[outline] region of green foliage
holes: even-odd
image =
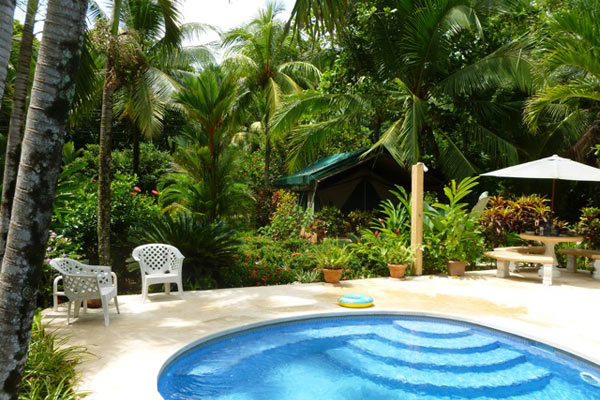
[[[148,143],[140,143],[140,158],[139,173],[136,184],[144,190],[149,191],[156,189],[160,177],[167,172],[171,162],[171,157],[169,153],[158,149],[154,144]],[[111,155],[111,171],[125,175],[133,176],[133,170],[132,149],[125,149],[123,150],[114,150]],[[86,167],[82,172],[90,179],[98,177],[98,162],[99,146],[95,144],[90,144],[84,149],[81,159],[77,158],[75,162],[84,162]]]
[[[383,276],[387,275],[387,264],[381,251],[384,245],[384,241],[379,232],[366,229],[361,232],[361,236],[351,235],[352,243],[349,245],[352,250],[353,257],[349,265],[350,269],[355,272],[356,276],[368,278],[368,277]]]
[[[394,238],[391,240],[386,240],[381,247],[381,251],[382,257],[387,264],[411,264],[414,258],[414,253],[410,247],[401,241]]]
[[[576,229],[577,234],[582,235],[585,239],[583,243],[584,247],[591,249],[600,249],[600,208],[591,207],[581,209],[581,215],[580,220],[576,226],[575,231]]]
[[[42,266],[42,278],[41,276],[37,300],[38,307],[45,308],[49,307],[52,303],[52,283],[59,272],[50,266],[50,261],[54,258],[71,258],[75,260],[81,260],[81,250],[79,244],[75,243],[65,236],[59,235],[54,231],[50,231],[50,235],[46,249],[46,257]]]
[[[206,284],[206,277],[212,287],[219,287],[222,279],[223,270],[232,265],[237,246],[241,243],[235,238],[235,232],[223,222],[210,222],[207,218],[188,213],[182,212],[171,215],[167,214],[150,218],[145,218],[144,223],[140,224],[133,235],[138,244],[153,243],[163,243],[172,245],[178,248],[185,257],[184,264],[184,279],[187,284],[196,287]]]
[[[481,228],[476,217],[469,212],[467,203],[461,201],[470,194],[472,190],[477,184],[477,177],[463,179],[460,183],[453,181],[443,189],[448,200],[448,204],[440,203],[428,205],[425,212],[426,216],[424,224],[424,272],[446,272],[446,261],[468,261],[474,263],[482,256],[484,240],[481,234]]]
[[[479,221],[483,229],[482,232],[485,238],[486,248],[492,248],[521,244],[521,240],[518,236],[519,233],[536,230],[536,220],[540,227],[546,224],[550,218],[550,213],[549,200],[544,197],[538,195],[520,196],[513,200],[503,198],[502,196],[495,196],[490,198],[487,207],[482,214]],[[559,221],[554,221],[555,224],[564,225]]]
[[[258,286],[290,283],[297,279],[299,274],[304,277],[312,276],[315,263],[311,255],[311,245],[308,241],[300,239],[291,239],[276,241],[268,237],[260,236],[245,236],[238,250],[235,264],[225,270],[223,277],[225,285],[233,287],[244,286]]]
[[[141,222],[159,213],[154,196],[138,193],[135,188],[136,178],[116,173],[111,185],[112,198],[111,203],[111,242],[118,246],[126,244],[132,230]],[[56,227],[57,231],[81,248],[84,258],[93,259],[97,252],[97,184],[95,180],[91,180],[74,194],[74,199],[67,203],[67,212],[64,217],[64,222]]]
[[[76,400],[85,397],[88,393],[78,391],[75,387],[80,379],[76,369],[86,357],[88,353],[83,347],[74,347],[67,344],[68,338],[59,338],[46,330],[42,323],[41,313],[36,313],[34,317],[31,336],[19,394],[19,400]]]
[[[314,215],[315,223],[320,223],[326,236],[332,238],[345,236],[350,229],[350,224],[345,220],[341,211],[335,207],[324,207]]]
[[[302,231],[312,220],[312,211],[302,208],[298,203],[297,196],[291,192],[282,190],[278,192],[279,198],[276,210],[271,220],[271,224],[260,229],[259,232],[276,240],[281,240],[289,238],[299,238]]]
[[[409,196],[404,188],[397,185],[397,191],[393,190],[389,192],[397,198],[395,202],[388,199],[382,201],[379,208],[379,212],[382,217],[378,219],[373,220],[372,230],[380,232],[389,237],[397,237],[405,241],[409,239],[410,235],[410,222],[411,208]]]
[[[331,239],[323,242],[314,249],[314,258],[318,267],[324,269],[342,269],[349,263],[352,257],[351,248]]]

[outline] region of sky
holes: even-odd
[[[252,19],[257,14],[258,10],[266,5],[267,0],[180,0],[181,4],[180,9],[184,23],[197,22],[209,24],[223,31],[225,31],[242,24]],[[211,32],[199,38],[197,43],[189,43],[190,45],[210,43],[218,38],[217,33]],[[287,20],[295,0],[279,0],[280,4],[285,7],[285,11],[281,15],[282,19]],[[22,22],[24,18],[24,11],[18,8],[14,17]],[[43,28],[41,22],[36,24],[35,31],[39,34]],[[100,5],[107,3],[110,4],[110,1],[104,0],[99,0]],[[41,19],[38,15],[37,20]],[[45,4],[41,6],[44,8]]]

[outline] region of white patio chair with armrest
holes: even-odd
[[[183,299],[182,271],[184,257],[176,247],[165,244],[146,244],[138,247],[134,249],[132,255],[135,261],[139,262],[142,281],[142,298],[144,302],[148,299],[148,286],[155,284],[164,284],[165,294],[170,294],[170,284],[173,283],[177,284],[179,296]]]
[[[50,265],[56,270],[61,273],[65,271],[73,272],[76,271],[80,271],[84,268],[90,267],[92,271],[96,271],[101,266],[90,266],[68,258],[50,260]],[[63,279],[62,274],[55,277],[53,284],[53,310],[58,312],[58,296],[66,297],[64,291],[59,290],[59,283],[61,283]],[[111,271],[112,284],[117,292],[118,294],[117,277],[115,273]],[[84,312],[87,312],[87,302],[83,301]],[[110,271],[110,267],[103,267],[102,268],[102,272],[106,268]]]
[[[68,299],[67,324],[70,323],[71,304],[75,301],[75,316],[78,317],[80,304],[85,303],[91,299],[100,299],[102,304],[105,326],[109,325],[108,303],[114,298],[117,313],[120,313],[118,303],[116,281],[116,275],[112,272],[110,267],[100,266],[90,266],[71,259],[62,258],[50,260],[50,265],[62,274],[62,278],[64,289],[64,294]]]

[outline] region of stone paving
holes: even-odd
[[[157,390],[157,376],[164,362],[175,352],[191,342],[224,330],[273,319],[320,313],[355,313],[374,311],[395,311],[454,317],[534,338],[587,358],[600,364],[600,319],[597,314],[600,303],[600,281],[592,279],[589,274],[563,272],[553,286],[543,286],[535,273],[513,274],[510,279],[497,279],[494,270],[469,273],[461,278],[426,276],[398,280],[387,278],[345,281],[337,285],[321,283],[185,292],[185,301],[174,295],[155,294],[144,304],[139,295],[119,296],[121,314],[117,316],[114,306],[110,306],[110,327],[104,328],[101,310],[90,310],[66,326],[66,307],[61,306],[57,313],[50,309],[44,311],[44,320],[51,330],[69,337],[69,344],[85,346],[93,355],[82,367],[83,380],[81,389],[91,391],[88,399],[97,400],[138,399],[161,400]],[[375,307],[365,310],[348,309],[337,306],[336,300],[346,293],[366,293],[375,297]]]

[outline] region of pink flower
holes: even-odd
[[[400,232],[400,230],[398,229],[396,229],[395,233],[398,235]]]
[[[96,181],[96,179],[92,178],[91,181],[91,183],[95,183]]]
[[[49,247],[45,250],[48,252],[50,252],[52,250],[51,247]]]
[[[131,197],[132,196],[136,196],[137,193],[135,192],[130,192]]]
[[[43,261],[47,264],[49,264],[51,260],[48,258],[47,258]]]
[[[138,186],[134,186],[134,190],[139,193],[141,193],[141,190]]]
[[[384,222],[383,219],[380,218],[379,220],[382,224]]]
[[[380,233],[377,229],[374,233],[375,238],[377,238],[379,235]]]
[[[151,193],[156,196],[159,196],[159,192],[155,190],[152,190]]]

